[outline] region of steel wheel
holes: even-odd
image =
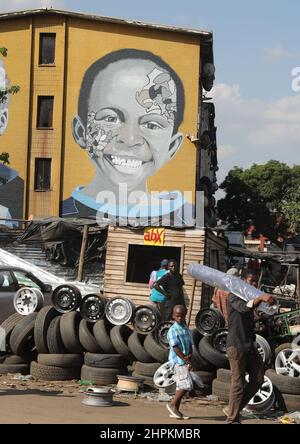
[[[281,375],[293,377],[300,377],[300,349],[285,349],[280,351],[276,358],[275,363],[275,367],[276,373]]]
[[[42,306],[44,301],[44,297],[42,293],[38,288],[23,287],[18,290],[14,296],[13,302],[16,312],[22,315],[28,315],[34,312],[39,310]]]
[[[128,299],[123,297],[116,297],[109,300],[106,305],[105,310],[105,315],[107,319],[111,324],[116,325],[122,325],[127,324],[131,320],[133,313],[134,308],[134,304]]]
[[[57,311],[61,313],[65,313],[70,312],[75,310],[79,307],[81,300],[81,294],[78,288],[72,285],[68,284],[63,284],[55,288],[52,295],[52,301],[53,305]]]
[[[248,409],[258,412],[265,412],[271,408],[274,402],[275,398],[273,389],[273,385],[271,381],[268,377],[264,376],[264,381],[261,387],[247,405]],[[249,375],[246,375],[246,381],[249,382]]]
[[[158,368],[154,375],[153,380],[155,385],[160,388],[163,387],[168,387],[176,383],[174,374],[173,367],[170,362],[167,362]]]
[[[160,321],[160,314],[156,307],[151,305],[143,305],[136,308],[133,315],[132,323],[136,331],[141,334],[147,334],[153,331],[157,326]]]
[[[99,296],[95,294],[89,294],[84,297],[81,302],[80,309],[80,313],[83,319],[84,319],[89,322],[95,322],[98,320],[103,318],[105,311],[105,303],[104,299]]]
[[[169,343],[167,338],[167,334],[169,330],[169,328],[173,325],[173,321],[168,321],[160,323],[155,331],[155,338],[158,343],[163,347],[167,349],[169,349]]]
[[[219,330],[213,334],[212,339],[212,343],[214,348],[220,352],[225,354],[226,352],[226,343],[228,332],[229,331],[225,329],[221,329]]]
[[[206,308],[200,310],[197,314],[195,320],[195,324],[197,329],[202,335],[206,336],[210,336],[218,330],[224,327],[225,323],[224,317],[220,311],[216,309],[212,308]]]

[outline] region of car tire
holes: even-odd
[[[104,354],[86,353],[84,359],[84,363],[86,366],[98,368],[116,368],[116,369],[120,368],[120,369],[124,367],[124,358],[119,354]]]
[[[101,368],[91,367],[83,364],[81,371],[81,379],[90,381],[94,384],[99,385],[108,385],[117,383],[117,375],[122,373],[122,370],[114,368]],[[124,375],[125,370],[123,370]]]
[[[87,352],[94,353],[102,353],[103,351],[96,340],[93,334],[93,324],[92,324],[84,319],[83,318],[80,322],[79,327],[79,340],[82,346]]]
[[[115,325],[117,326],[113,327],[110,333],[110,337],[114,347],[118,353],[122,355],[127,361],[133,361],[134,357],[130,350],[128,346],[128,342],[129,338],[132,333],[132,331],[128,326],[124,325]]]
[[[10,337],[10,347],[14,355],[21,355],[26,352],[26,343],[31,335],[33,338],[35,321],[37,316],[37,312],[33,312],[24,318],[20,321],[18,323],[13,330]]]
[[[169,352],[159,344],[156,342],[153,333],[149,333],[146,337],[144,344],[145,349],[152,358],[157,362],[164,363],[168,361],[168,356]]]
[[[135,330],[130,336],[128,340],[128,346],[131,352],[137,360],[138,361],[144,363],[149,363],[154,362],[154,360],[150,354],[146,351],[144,347],[145,335],[138,334]]]
[[[0,375],[3,375],[11,373],[13,374],[16,373],[22,373],[20,374],[25,375],[29,374],[29,365],[27,364],[8,364],[2,363],[4,364],[0,364]]]
[[[110,354],[114,354],[117,353],[114,347],[109,335],[110,331],[113,327],[113,325],[108,323],[107,319],[103,319],[98,321],[94,324],[93,329],[94,336],[101,349],[106,353]]]
[[[231,384],[231,377],[232,375],[231,370],[227,369],[219,368],[217,371],[217,378],[220,382],[227,383]]]
[[[72,353],[77,354],[82,353],[84,350],[79,340],[79,325],[81,318],[79,312],[75,311],[70,312],[66,313],[61,316],[60,325],[60,330],[63,343],[68,353]]]
[[[199,345],[199,349],[200,355],[201,355],[208,361],[216,367],[219,368],[227,368],[229,367],[229,363],[228,359],[226,355],[214,349],[209,340],[208,337],[203,337],[200,342]]]
[[[278,391],[282,393],[294,395],[300,395],[300,378],[281,375],[277,374],[275,370],[269,368],[266,372],[266,376],[268,376],[271,381]]]
[[[80,371],[80,366],[72,367],[65,367],[53,366],[43,365],[36,362],[32,360],[30,367],[30,374],[37,379],[49,381],[58,381],[75,380],[79,380]]]
[[[83,358],[82,354],[39,354],[37,357],[37,363],[46,366],[62,367],[64,368],[75,367],[81,367],[83,359]]]
[[[135,372],[143,376],[153,377],[158,368],[161,366],[161,363],[159,362],[145,363],[137,361],[136,361],[134,369],[134,373]]]
[[[0,328],[4,329],[6,337],[6,343],[9,344],[9,339],[12,332],[15,327],[18,323],[20,321],[25,318],[24,317],[24,316],[18,313],[13,313],[13,314],[8,317],[8,318],[4,320],[0,326]]]
[[[47,333],[47,344],[49,352],[49,353],[54,354],[65,354],[68,352],[67,351],[63,343],[60,330],[60,326],[61,316],[56,316],[50,323]]]
[[[38,312],[34,328],[34,339],[36,347],[38,353],[49,353],[47,342],[47,333],[50,323],[54,317],[58,316],[59,314],[55,308],[51,306],[45,306]]]
[[[219,379],[214,379],[212,383],[212,394],[216,396],[217,396],[220,401],[228,402],[229,401],[230,385],[231,384],[227,383],[217,380]]]

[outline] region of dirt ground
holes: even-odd
[[[179,420],[170,418],[166,406],[166,402],[158,402],[156,394],[137,395],[123,392],[114,395],[115,405],[110,407],[95,407],[82,404],[85,388],[74,381],[62,382],[49,382],[32,380],[26,381],[14,379],[14,375],[0,376],[0,424],[7,424],[117,424],[178,424]],[[186,424],[225,424],[225,418],[222,412],[223,403],[216,401],[208,401],[205,397],[200,398],[191,398],[184,401],[181,411],[190,416],[190,420],[180,421]],[[244,418],[243,423],[248,424],[278,424],[276,417],[263,418],[265,419],[251,418]]]

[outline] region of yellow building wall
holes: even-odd
[[[32,99],[31,141],[29,191],[29,196],[28,215],[32,215],[36,217],[59,215],[60,195],[61,159],[63,124],[64,64],[65,40],[65,18],[62,16],[34,16],[33,51]],[[51,167],[51,189],[48,191],[34,191],[34,178],[35,158],[52,158]],[[53,121],[53,127],[50,129],[37,129],[37,108],[38,96],[54,96]],[[40,33],[56,33],[55,60],[55,65],[39,66],[39,47]]]
[[[179,129],[186,137],[187,133],[197,134],[198,96],[200,48],[197,37],[162,31],[133,28],[126,25],[122,26],[114,24],[79,20],[73,18],[69,20],[67,91],[66,124],[66,136],[64,160],[65,170],[63,184],[63,199],[68,198],[76,186],[89,184],[94,175],[94,169],[86,152],[77,145],[73,137],[71,129],[71,121],[77,113],[78,96],[83,77],[88,67],[99,58],[110,52],[125,48],[131,48],[150,51],[159,56],[175,70],[183,82],[185,93],[185,106],[184,119]],[[189,190],[195,191],[196,163],[196,148],[185,136],[184,142],[174,158],[148,180],[148,189],[156,191]]]
[[[184,119],[178,131],[184,135],[184,141],[174,158],[147,180],[148,191],[195,190],[196,168],[196,148],[186,137],[187,133],[196,134],[198,110],[200,48],[198,36],[189,35],[104,22],[80,19],[56,15],[46,14],[24,18],[2,20],[0,30],[1,46],[7,47],[9,51],[7,58],[2,59],[11,84],[18,84],[21,88],[19,93],[11,97],[9,108],[9,123],[5,132],[0,138],[0,152],[7,151],[10,156],[10,167],[18,172],[20,177],[24,180],[23,207],[23,217],[59,216],[61,201],[68,198],[76,187],[89,184],[93,179],[95,171],[86,151],[80,148],[73,138],[71,124],[73,118],[77,113],[78,97],[83,76],[90,65],[101,57],[112,51],[129,48],[151,51],[171,66],[182,80],[185,92],[185,102]],[[36,157],[52,157],[51,190],[40,192],[34,191],[34,171]],[[37,111],[37,99],[38,95],[54,95],[53,129],[36,129]],[[40,32],[56,32],[55,66],[38,66]]]
[[[26,192],[25,191],[27,172],[28,131],[29,113],[30,73],[31,45],[31,18],[25,18],[25,19],[1,21],[0,28],[0,46],[8,48],[8,54],[5,58],[1,56],[7,76],[11,85],[20,85],[20,91],[16,94],[10,97],[8,108],[9,115],[7,128],[0,137],[0,153],[5,152],[9,152],[9,159],[10,163],[8,167],[17,172],[19,176],[19,182],[17,187],[4,186],[0,185],[0,205],[9,209],[10,213],[13,218],[22,218],[24,213]],[[22,185],[20,181],[25,181]]]

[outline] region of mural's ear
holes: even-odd
[[[72,133],[75,140],[80,146],[82,148],[86,148],[86,144],[85,129],[83,124],[79,116],[75,116],[73,119],[72,124]]]
[[[183,141],[183,134],[179,133],[176,133],[171,139],[171,140],[168,153],[169,155],[169,159],[171,160],[177,152],[179,149]]]
[[[8,122],[8,110],[9,109],[5,108],[1,111],[0,112],[0,134],[1,136],[4,132],[7,126]]]

